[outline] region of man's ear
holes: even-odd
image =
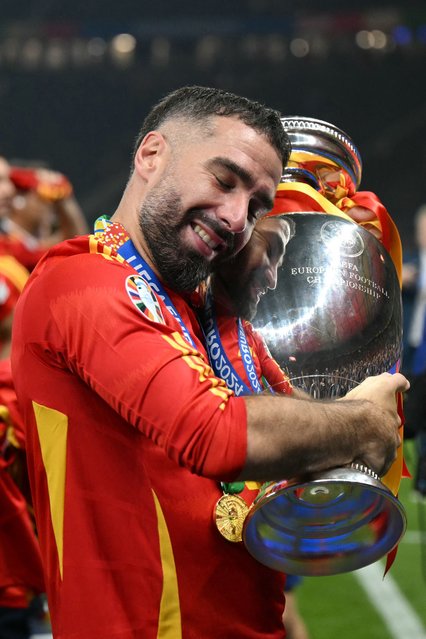
[[[144,138],[138,148],[136,153],[134,162],[135,166],[135,170],[142,179],[149,180],[163,164],[167,151],[167,144],[162,134],[158,131],[150,131]]]

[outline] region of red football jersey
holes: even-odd
[[[94,637],[216,639],[220,637],[276,639],[285,637],[281,619],[283,607],[283,576],[254,561],[241,543],[230,543],[221,537],[213,521],[214,505],[221,495],[219,480],[230,481],[239,475],[246,457],[246,415],[244,399],[235,397],[210,370],[195,317],[183,297],[169,293],[196,346],[186,343],[179,323],[140,275],[106,246],[91,236],[63,242],[40,261],[16,307],[12,362],[15,384],[25,420],[28,463],[55,639],[86,639]]]

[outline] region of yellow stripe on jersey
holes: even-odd
[[[171,542],[165,519],[157,495],[152,490],[157,516],[160,549],[160,553],[163,573],[163,587],[159,615],[157,639],[181,639],[182,635],[180,607],[178,586],[176,570]]]
[[[229,397],[233,394],[226,386],[222,380],[214,376],[214,373],[210,366],[205,362],[200,353],[188,344],[180,333],[174,332],[171,336],[163,335],[163,338],[174,348],[183,354],[182,358],[185,362],[192,370],[196,370],[199,374],[199,381],[202,382],[208,381],[211,386],[209,389],[211,393],[224,400],[218,407],[223,410]]]
[[[13,256],[4,255],[0,257],[0,274],[2,274],[11,281],[18,291],[22,291],[26,282],[29,277],[29,271],[14,258]]]
[[[36,421],[43,463],[46,472],[52,524],[57,548],[59,568],[61,579],[63,579],[63,535],[66,467],[67,434],[68,430],[68,418],[65,414],[32,401]]]

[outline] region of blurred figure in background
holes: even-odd
[[[44,630],[48,627],[43,606],[44,583],[39,546],[32,514],[32,507],[27,475],[24,430],[12,380],[9,357],[14,308],[32,269],[47,249],[58,241],[86,232],[87,226],[81,210],[73,195],[72,185],[66,177],[59,173],[44,169],[11,167],[5,159],[0,157],[0,635],[1,639],[29,639],[34,624]]]
[[[41,603],[40,595],[45,591],[39,546],[31,513],[31,501],[26,468],[24,429],[11,377],[9,358],[0,360],[0,554],[0,639],[28,639],[31,634],[31,624],[34,613]]]
[[[287,575],[286,579],[285,594],[285,607],[283,617],[283,622],[286,629],[286,639],[309,639],[309,634],[308,629],[299,611],[296,594],[297,592],[297,588],[303,580],[302,577],[294,575]]]
[[[411,382],[411,388],[405,404],[406,430],[408,436],[416,439],[417,456],[414,483],[415,490],[422,496],[426,496],[426,345],[426,204],[423,204],[415,214],[415,240],[417,252],[409,256],[403,267],[403,290],[404,320],[406,337],[404,347],[404,369]]]
[[[415,236],[416,252],[407,253],[407,257],[404,261],[402,274],[403,282],[404,322],[405,336],[404,367],[407,372],[418,372],[422,367],[421,361],[422,345],[424,337],[424,325],[426,314],[426,203],[417,210],[415,217]]]
[[[9,167],[9,178],[14,190],[8,210],[1,211],[0,228],[0,254],[12,255],[30,271],[47,249],[61,241],[87,232],[88,227],[82,211],[73,193],[73,187],[69,180],[61,173],[44,168],[31,168],[13,166]]]
[[[0,255],[0,361],[7,357],[10,353],[11,335],[13,319],[13,312],[18,298],[29,276],[27,269],[23,266],[14,258],[8,255]]]
[[[9,355],[10,341],[14,307],[30,272],[46,250],[58,242],[87,232],[88,227],[82,211],[73,194],[73,188],[69,180],[60,173],[42,168],[24,168],[12,166],[4,157],[0,157],[0,360]]]
[[[9,355],[11,334],[13,315],[13,310],[20,293],[28,278],[29,274],[28,270],[16,259],[11,255],[0,250],[0,361]],[[8,163],[4,158],[0,157],[0,223],[7,218],[11,214],[13,202],[16,192],[15,186],[10,178],[10,167]],[[0,235],[0,246],[2,238]]]
[[[24,448],[23,425],[18,408],[11,375],[9,357],[13,315],[15,304],[29,276],[28,270],[14,257],[6,253],[0,255],[0,638],[5,639],[27,639],[30,635],[30,618],[33,605],[44,588],[39,547],[29,509],[29,497]],[[0,157],[0,221],[7,220],[12,211],[16,188],[10,177],[10,167],[7,161]]]
[[[14,185],[10,178],[10,166],[6,159],[0,156],[0,218],[9,215],[12,204],[12,200],[16,192],[15,186]]]

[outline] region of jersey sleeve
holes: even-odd
[[[169,457],[192,472],[216,479],[232,478],[238,475],[244,465],[246,453],[246,413],[244,400],[234,397],[222,381],[215,377],[203,353],[185,340],[178,323],[148,285],[129,266],[99,254],[79,254],[60,260],[36,277],[24,295],[21,321],[26,322],[24,333],[31,342],[36,356],[45,360],[49,367],[58,367],[78,377],[117,412],[120,416],[163,449]],[[191,333],[190,316],[185,317],[185,305],[180,301],[182,318]]]

